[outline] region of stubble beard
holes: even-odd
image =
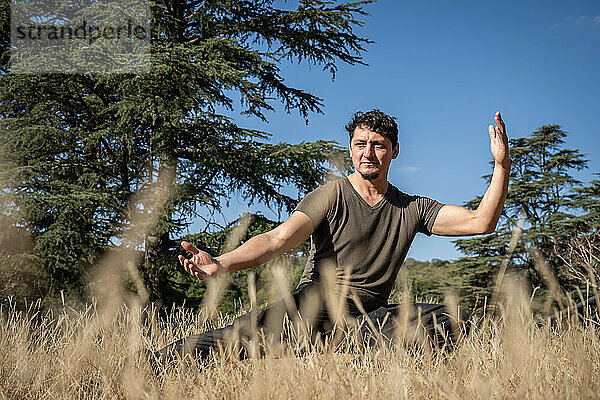
[[[359,172],[359,173],[364,180],[371,181],[376,180],[379,176],[379,172],[370,173],[364,174],[366,173]]]

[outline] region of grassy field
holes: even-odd
[[[240,361],[223,354],[217,355],[198,367],[184,363],[165,368],[158,376],[139,355],[145,349],[155,350],[178,338],[228,323],[233,316],[219,316],[209,319],[184,309],[177,309],[162,319],[152,309],[120,306],[108,310],[90,305],[86,310],[76,311],[66,307],[56,312],[41,313],[35,303],[22,312],[6,302],[0,310],[0,397],[14,399],[68,399],[75,398],[106,399],[119,398],[210,399],[215,398],[256,399],[437,398],[597,398],[600,391],[600,344],[597,312],[594,308],[583,322],[571,321],[558,326],[537,327],[528,313],[527,300],[519,296],[509,296],[503,319],[479,319],[479,326],[452,351],[436,351],[427,346],[409,347],[403,345],[360,347],[347,341],[326,348],[306,347],[299,341],[290,343],[290,347],[273,349],[265,358]]]

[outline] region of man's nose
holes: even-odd
[[[370,159],[373,156],[374,152],[374,147],[370,144],[368,144],[364,147],[363,152],[363,157]]]

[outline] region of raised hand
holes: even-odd
[[[186,271],[196,278],[204,280],[210,279],[224,272],[223,266],[214,258],[207,253],[199,250],[187,242],[182,241],[181,246],[193,256],[189,259],[188,259],[181,255],[178,256],[180,262]]]
[[[495,115],[494,119],[497,126],[489,125],[488,129],[490,137],[490,145],[491,151],[496,163],[505,167],[509,166],[510,162],[509,155],[509,150],[508,139],[506,131],[506,127],[499,111]]]

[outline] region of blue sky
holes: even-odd
[[[271,132],[273,142],[285,141],[291,143],[329,138],[346,145],[348,139],[343,127],[355,111],[377,108],[396,117],[399,127],[400,155],[391,165],[389,181],[408,193],[426,195],[448,204],[460,204],[484,193],[486,186],[481,176],[491,171],[488,162],[491,158],[487,128],[496,110],[500,110],[507,124],[509,137],[525,136],[541,125],[555,123],[568,132],[566,147],[580,149],[590,161],[588,170],[576,176],[586,182],[593,178],[592,172],[600,172],[600,142],[595,119],[600,110],[598,69],[600,64],[600,1],[510,1],[498,2],[476,1],[412,1],[381,0],[366,7],[371,16],[363,18],[365,25],[356,32],[376,42],[368,47],[363,59],[369,66],[350,66],[341,65],[333,82],[329,73],[308,64],[283,65],[281,72],[289,84],[306,90],[322,98],[325,105],[323,115],[310,115],[308,126],[297,113],[288,114],[280,107],[268,114],[269,124],[239,116],[234,117],[240,125]],[[422,260],[456,258],[460,256],[451,243],[452,239],[418,235],[408,256]],[[259,205],[248,206],[234,200],[224,215],[232,219],[244,210],[259,211],[272,218],[278,217]],[[295,7],[296,1],[286,1],[286,7]]]

